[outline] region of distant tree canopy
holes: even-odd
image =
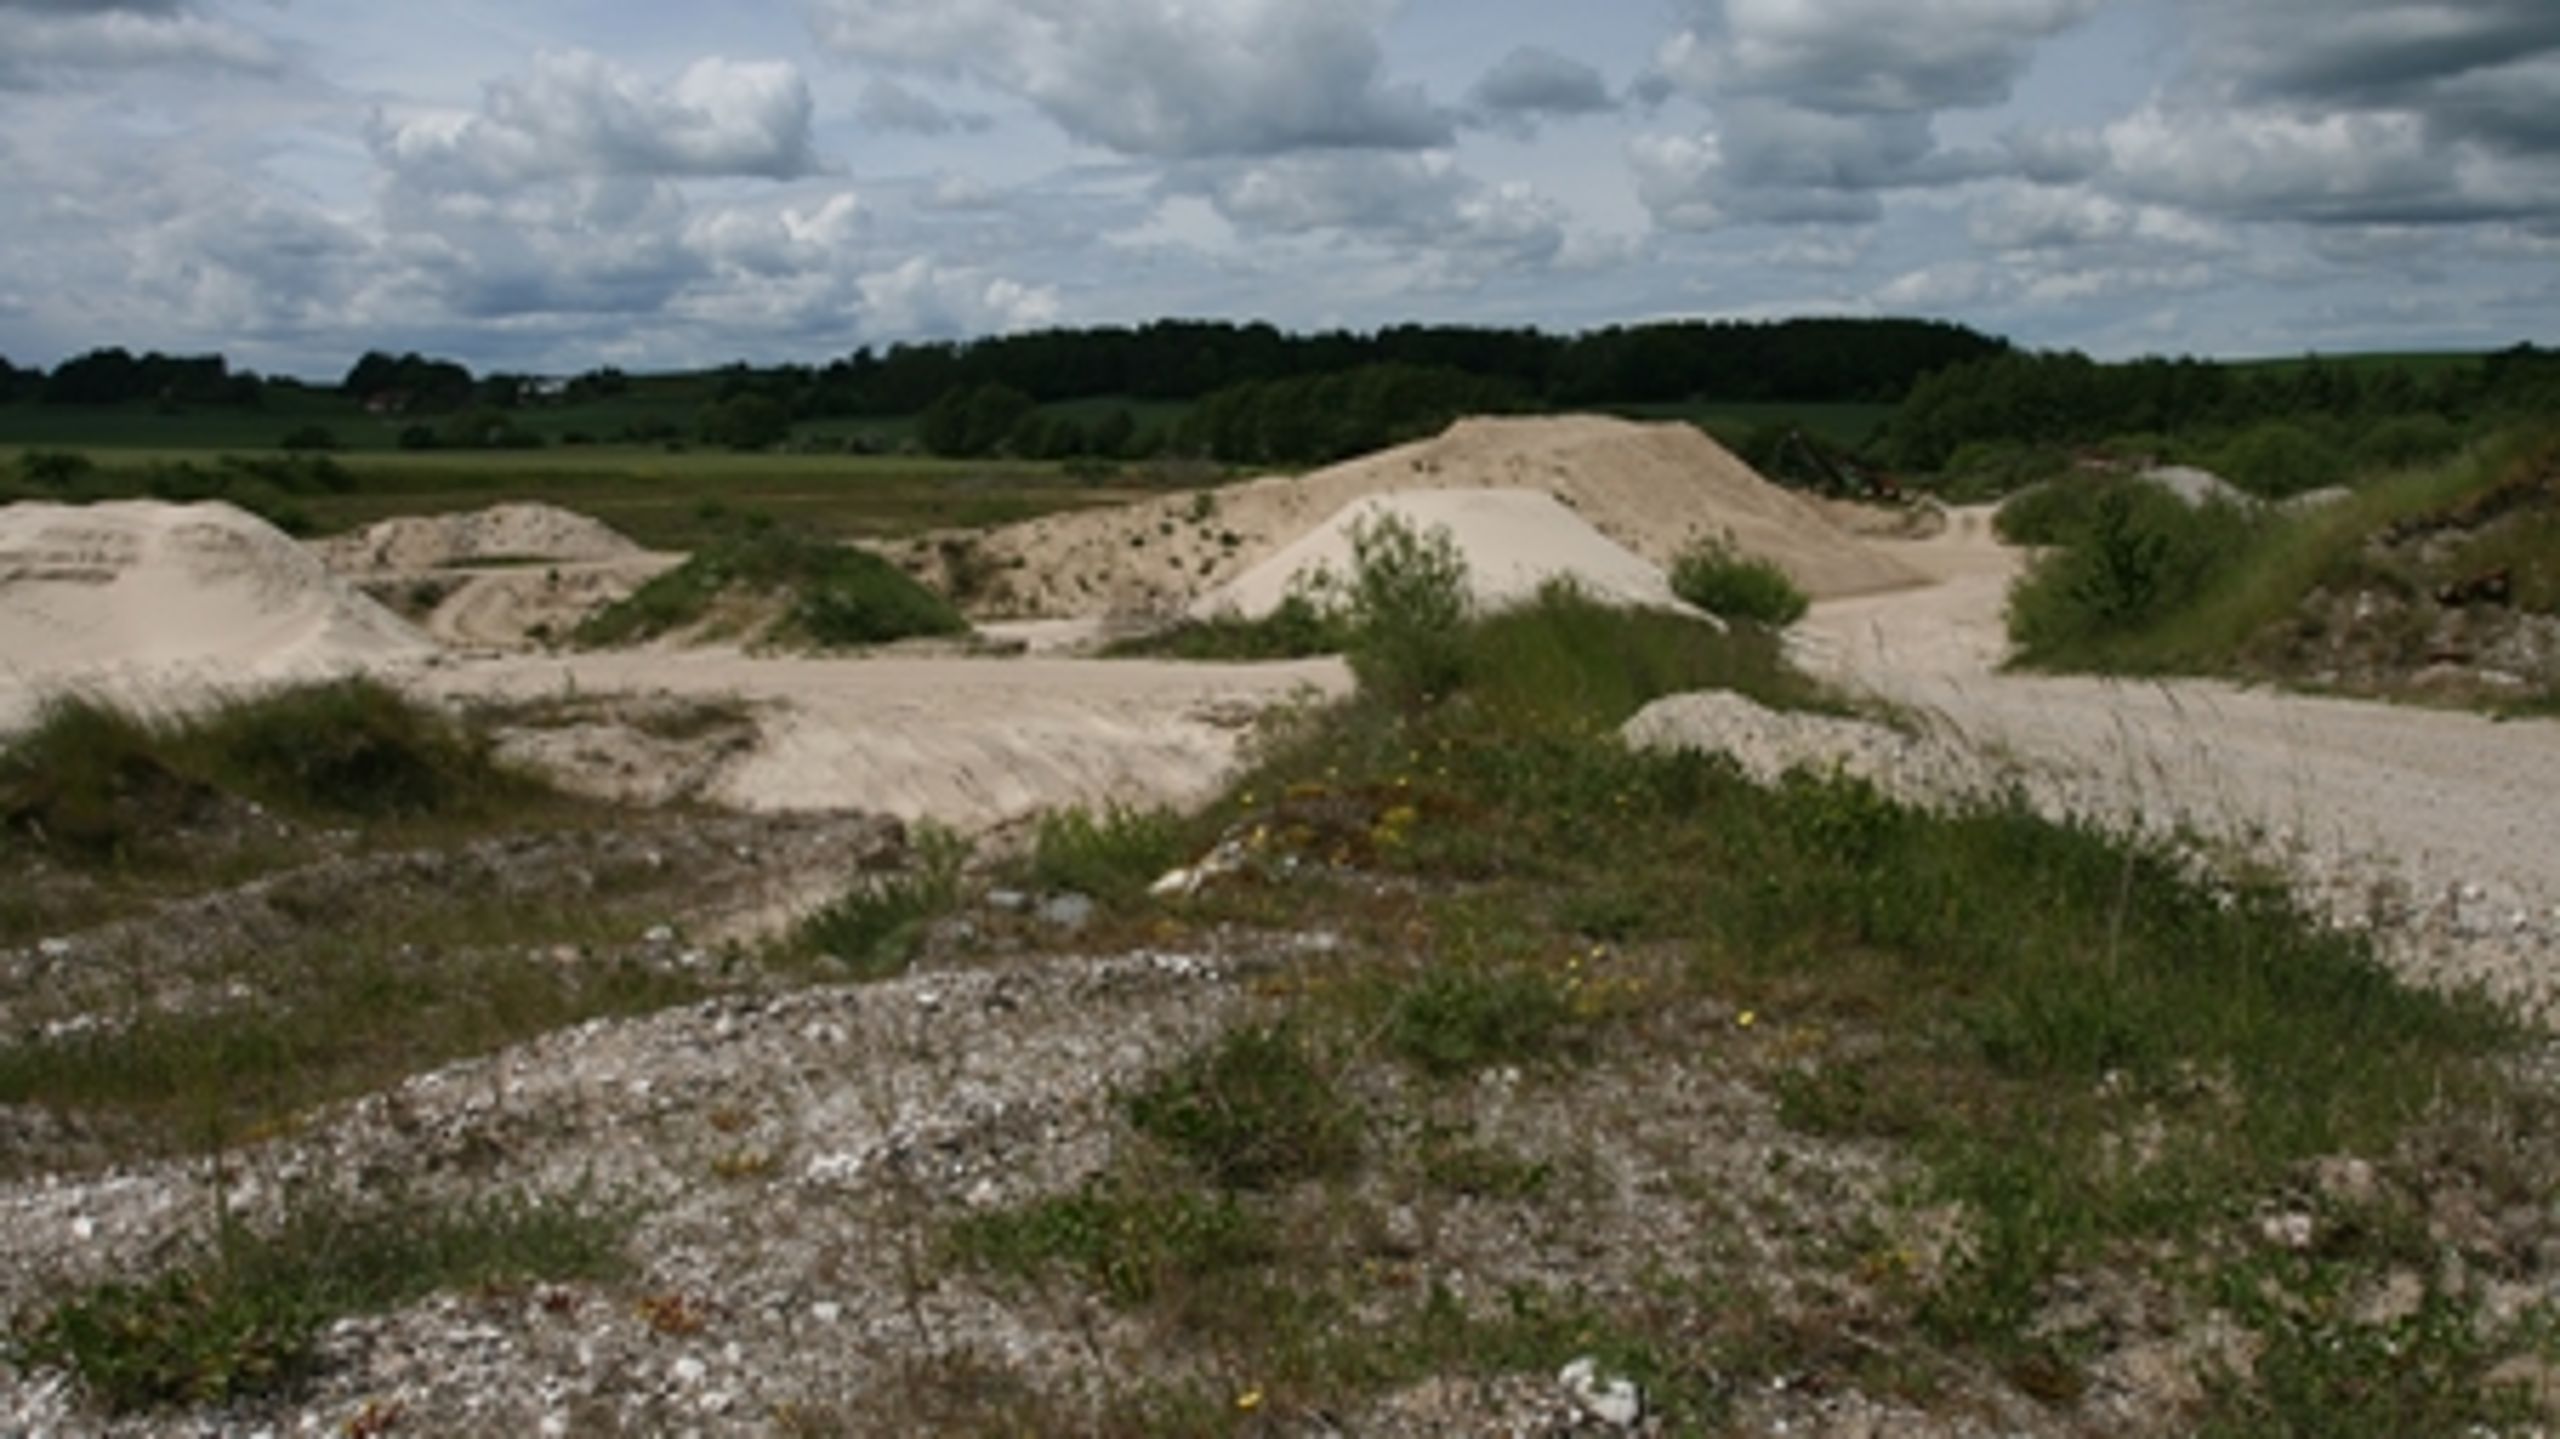
[[[36,396],[45,403],[67,405],[109,405],[141,400],[176,404],[257,405],[261,399],[261,384],[255,375],[231,372],[222,355],[170,356],[151,351],[137,358],[121,347],[99,349],[61,363],[44,380]]]
[[[1444,367],[1381,363],[1335,374],[1307,376],[1233,386],[1205,397],[1185,416],[1174,439],[1179,449],[1238,464],[1325,463],[1429,435],[1465,415],[1518,411],[1530,407],[1526,389],[1517,382]]]
[[[2427,416],[2449,421],[2490,413],[2560,406],[2560,353],[2527,344],[2487,356],[2479,364],[2444,367],[2424,376],[2400,366],[2352,366],[2311,357],[2295,364],[2243,367],[2188,358],[2102,364],[2080,354],[2012,352],[1948,367],[1918,378],[1889,424],[1882,443],[1888,462],[1911,469],[1938,470],[1969,445],[2083,445],[2119,436],[2261,429],[2277,422],[2325,419],[2379,431],[2375,446],[2385,455],[2425,451],[2438,437]],[[2285,436],[2270,430],[2247,449],[2275,453]]]
[[[1524,329],[1405,325],[1363,335],[1340,331],[1290,336],[1267,324],[1169,319],[1137,327],[1102,327],[857,350],[852,356],[804,374],[795,408],[801,415],[915,414],[952,392],[1002,386],[1042,404],[1110,395],[1184,402],[1241,386],[1388,366],[1457,372],[1503,383],[1526,401],[1555,404],[1630,403],[1692,399],[1893,402],[1924,372],[2008,352],[2007,343],[1952,324],[1917,320],[1804,319],[1775,322],[1670,322],[1565,336]]]
[[[34,397],[40,393],[45,379],[45,372],[40,368],[21,368],[0,356],[0,404],[12,403]]]
[[[426,358],[413,351],[396,357],[380,351],[369,351],[353,365],[339,386],[348,396],[367,403],[397,398],[403,411],[441,411],[461,408],[475,401],[475,384],[470,371],[460,363]]]

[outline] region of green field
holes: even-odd
[[[710,450],[673,453],[650,447],[579,447],[537,451],[358,453],[336,457],[356,481],[350,492],[299,494],[289,497],[326,534],[390,517],[476,509],[505,501],[543,501],[586,512],[649,546],[685,550],[719,527],[722,512],[766,514],[790,525],[842,538],[889,538],[947,526],[982,527],[1064,509],[1121,502],[1139,493],[1136,469],[1101,484],[1080,479],[1049,463],[835,455],[739,454]],[[101,485],[135,493],[153,466],[214,464],[217,452],[193,448],[97,450]],[[0,473],[17,469],[18,452],[0,448]]]

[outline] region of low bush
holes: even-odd
[[[2062,546],[2043,557],[2016,585],[2009,600],[2008,625],[2022,663],[2048,665],[2105,662],[2113,645],[2157,625],[2241,564],[2274,523],[2223,504],[2192,505],[2154,485],[2130,484],[2098,487],[2086,499],[2086,514],[2073,525],[2060,525]]]
[[[1781,628],[1803,617],[1809,608],[1809,599],[1777,565],[1765,560],[1741,555],[1726,543],[1710,541],[1691,548],[1676,559],[1669,578],[1672,590],[1682,600],[1720,618],[1756,623]]]
[[[2241,488],[2266,499],[2280,499],[2318,488],[2343,484],[2351,477],[2351,463],[2347,455],[2323,435],[2288,421],[2262,423],[2236,436],[2215,452],[2210,468]]]

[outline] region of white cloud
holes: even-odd
[[[701,58],[665,85],[653,84],[593,52],[576,51],[538,56],[527,74],[490,83],[477,112],[428,114],[378,122],[371,140],[383,164],[406,181],[450,189],[497,189],[568,177],[671,177],[750,176],[778,179],[809,175],[820,168],[811,146],[812,99],[798,69],[786,63]]]
[[[820,42],[832,51],[883,69],[973,80],[1028,101],[1076,139],[1131,155],[1160,157],[1261,156],[1305,148],[1420,148],[1446,142],[1451,126],[1418,87],[1388,81],[1378,31],[1389,9],[1383,0],[815,0],[811,20]]]
[[[1697,230],[1733,222],[1867,224],[1880,219],[1884,192],[1944,185],[2015,171],[2030,162],[2017,145],[2001,151],[1946,149],[1938,142],[1934,118],[1944,110],[1989,108],[2007,100],[2041,42],[2090,17],[2099,0],[1725,0],[1700,6],[1696,22],[1666,41],[1655,59],[1660,93],[1684,93],[1712,110],[1714,126],[1691,140],[1648,137],[1634,153],[1641,198],[1664,228]]]
[[[1659,66],[1672,83],[1710,102],[1729,94],[1776,96],[1802,108],[1837,114],[1923,114],[1951,108],[1981,108],[2004,101],[2037,44],[2094,14],[2100,0],[1728,0],[1706,6],[1699,22],[1666,45]]]
[[[31,4],[19,2],[0,5],[0,87],[35,84],[68,76],[149,68],[208,69],[272,75],[284,69],[283,52],[265,36],[230,22],[208,18],[181,4]]]
[[[892,268],[861,275],[857,282],[868,326],[882,333],[946,337],[1028,330],[1054,324],[1061,312],[1055,290],[967,268],[944,268],[919,255]]]
[[[2445,221],[2517,216],[2560,209],[2560,164],[2505,160],[2468,145],[2447,146],[2436,141],[2425,118],[2405,111],[2307,114],[2265,109],[2192,109],[2155,103],[2104,128],[2108,182],[2133,196],[2210,213],[2249,219],[2360,223]]]
[[[1340,232],[1410,252],[1439,251],[1477,265],[1539,265],[1555,259],[1565,241],[1563,210],[1523,181],[1488,184],[1460,170],[1446,151],[1413,155],[1360,152],[1280,156],[1216,176],[1207,189],[1213,205],[1237,229],[1293,235]]]
[[[1903,273],[1879,287],[1874,298],[1885,310],[1901,312],[1959,312],[1983,304],[2000,289],[1999,276],[1992,268],[1977,260],[1959,260],[1939,263]]]

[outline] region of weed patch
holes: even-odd
[[[1046,813],[1040,818],[1025,869],[1025,879],[1042,890],[1081,893],[1108,904],[1125,904],[1142,898],[1155,880],[1190,856],[1191,837],[1189,824],[1168,810],[1141,811],[1114,807],[1098,816],[1081,808]]]
[[[906,971],[921,945],[929,925],[959,905],[968,850],[965,841],[946,831],[930,828],[919,835],[916,847],[921,862],[913,873],[879,877],[856,884],[836,900],[803,918],[779,945],[777,956],[805,960],[825,958],[860,980],[888,979]]]
[[[1362,1124],[1356,1110],[1337,1088],[1305,1034],[1292,1026],[1245,1026],[1174,1066],[1126,1102],[1131,1123],[1191,1163],[1210,1181],[1225,1188],[1260,1189],[1346,1173],[1359,1162]]]
[[[583,1200],[502,1197],[443,1206],[414,1202],[359,1209],[328,1202],[302,1209],[272,1232],[257,1233],[228,1226],[198,1259],[149,1282],[104,1284],[19,1321],[13,1344],[15,1362],[59,1367],[73,1373],[105,1406],[118,1411],[219,1403],[285,1391],[315,1371],[317,1335],[334,1318],[389,1308],[437,1290],[516,1282],[603,1277],[617,1271],[624,1214]]]

